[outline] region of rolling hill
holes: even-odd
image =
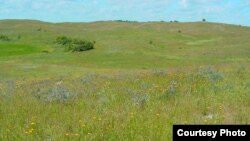
[[[144,23],[134,22],[116,22],[112,21],[85,23],[51,23],[29,20],[0,20],[0,140],[21,141],[80,141],[120,140],[137,141],[144,140],[161,141],[172,140],[172,124],[250,124],[250,118],[250,27],[206,22],[184,23],[149,22]],[[72,38],[95,42],[94,49],[82,52],[68,52],[54,41],[60,36],[66,36]]]
[[[26,66],[34,66],[34,73],[41,67],[42,69],[45,65],[49,70],[51,66],[55,72],[55,64],[59,68],[68,68],[69,70],[81,70],[86,68],[90,69],[141,69],[164,68],[172,68],[209,65],[244,64],[249,63],[250,51],[249,47],[250,45],[250,28],[241,26],[203,22],[191,23],[176,23],[154,22],[143,23],[131,22],[104,22],[82,23],[48,23],[39,21],[25,20],[0,20],[0,34],[8,36],[12,40],[9,42],[0,41],[1,54],[0,54],[1,68],[17,69],[17,71],[25,71]],[[83,39],[96,42],[94,50],[81,53],[71,53],[63,51],[55,42],[56,37],[63,35],[74,38]],[[1,71],[1,75],[5,75],[5,71]]]

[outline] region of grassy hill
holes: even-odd
[[[9,60],[14,65],[12,66],[20,71],[8,72],[11,75],[25,71],[21,64],[32,66],[36,66],[34,73],[45,66],[54,70],[55,64],[61,72],[60,67],[69,67],[70,72],[73,68],[80,69],[90,68],[97,69],[140,69],[163,68],[184,67],[206,65],[244,64],[249,63],[250,45],[250,28],[231,25],[208,23],[161,23],[157,22],[147,23],[102,22],[86,23],[61,23],[55,24],[36,21],[8,20],[4,21],[0,21],[0,33],[8,36],[13,40],[10,42],[0,42],[1,54],[0,58],[1,62],[1,68],[11,67]],[[54,42],[56,37],[63,35],[75,38],[84,39],[92,41],[96,41],[95,49],[93,50],[81,53],[69,53],[59,49]],[[5,71],[1,71],[1,75],[6,76]],[[17,64],[20,66],[15,66]]]
[[[8,36],[9,41],[0,40],[0,140],[137,140],[171,140],[173,124],[250,124],[250,97],[250,27],[205,22],[185,23],[149,22],[142,23],[138,22],[110,22],[74,23],[51,23],[28,20],[0,20],[0,35]],[[55,43],[55,39],[59,36],[64,36],[96,42],[93,50],[82,52],[65,52],[61,46]]]

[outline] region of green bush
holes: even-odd
[[[72,43],[72,39],[69,38],[65,36],[60,36],[56,38],[56,43],[63,45],[70,45]]]
[[[94,43],[87,41],[85,41],[77,39],[73,39],[63,36],[58,37],[56,39],[56,43],[63,45],[65,48],[66,46],[66,49],[67,51],[78,52],[89,50],[94,48]]]
[[[17,38],[19,41],[21,39],[21,35],[18,35]]]
[[[89,50],[94,48],[93,45],[93,43],[89,42],[84,42],[80,44],[74,44],[72,50],[74,52],[79,52]]]
[[[10,38],[8,36],[4,35],[0,35],[0,41],[10,41]]]

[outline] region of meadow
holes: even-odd
[[[149,22],[145,23],[129,22],[116,22],[112,21],[106,22],[80,23],[47,23],[39,21],[23,20],[0,20],[0,35],[5,35],[9,37],[9,41],[0,40],[0,140],[12,140],[28,141],[39,140],[43,141],[76,140],[129,140],[172,140],[172,124],[250,124],[250,73],[249,69],[250,63],[250,27],[204,22],[184,23]],[[54,40],[59,36],[66,36],[95,42],[94,49],[82,52],[66,52]]]

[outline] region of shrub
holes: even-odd
[[[56,38],[56,43],[63,45],[70,45],[72,43],[72,39],[69,38],[65,36],[60,36]]]
[[[205,68],[202,68],[198,70],[198,72],[197,76],[202,79],[207,80],[214,83],[215,82],[217,82],[223,80],[224,76],[223,78],[223,74],[217,71],[213,68],[209,67]]]
[[[49,51],[47,50],[43,50],[42,53],[49,53]]]
[[[61,86],[54,86],[56,87],[46,88],[48,89],[44,88],[38,89],[37,90],[34,95],[34,97],[42,101],[50,103],[56,102],[57,103],[65,103],[75,98],[76,96],[77,98],[77,94],[72,92],[65,88]]]
[[[18,35],[17,38],[19,41],[21,39],[21,35]]]
[[[162,77],[167,75],[167,71],[159,69],[153,69],[151,72],[152,75],[158,77]]]
[[[65,48],[66,46],[66,50],[68,51],[79,52],[89,50],[94,48],[94,43],[87,41],[85,41],[77,39],[72,39],[65,36],[61,36],[56,38],[56,43],[63,45]]]
[[[79,52],[89,50],[94,48],[93,45],[94,47],[93,43],[84,41],[85,42],[83,42],[79,44],[74,44],[72,48],[70,49],[74,52]]]
[[[10,38],[8,36],[4,35],[0,35],[0,41],[10,41]]]

